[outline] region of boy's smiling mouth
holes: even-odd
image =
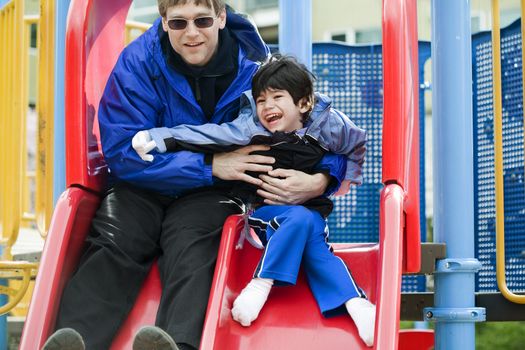
[[[282,118],[282,114],[274,113],[266,116],[265,118],[268,123],[271,123],[276,121]]]

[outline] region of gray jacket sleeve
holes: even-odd
[[[310,136],[314,137],[324,147],[333,153],[346,155],[348,159],[345,179],[357,184],[362,184],[362,168],[366,151],[366,132],[362,129],[358,127],[343,113],[328,106],[322,113],[327,113],[323,117],[315,119],[309,129],[312,130]]]
[[[222,146],[227,145],[247,145],[253,136],[258,135],[270,135],[258,122],[255,115],[253,107],[248,103],[241,108],[239,116],[233,121],[221,124],[216,124],[210,123],[199,125],[193,125],[183,124],[170,128],[163,127],[161,128],[153,128],[148,130],[152,138],[155,142],[157,146],[156,151],[162,153],[166,152],[167,149],[165,140],[172,138],[191,144],[198,145],[218,145]]]

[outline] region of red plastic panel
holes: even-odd
[[[262,252],[245,243],[243,250],[235,248],[243,222],[239,217],[231,216],[225,224],[205,325],[201,349],[306,349],[366,349],[365,345],[360,339],[354,324],[350,317],[346,315],[326,319],[322,317],[302,273],[296,286],[273,288],[268,300],[259,317],[250,327],[246,328],[241,326],[230,317],[231,306],[235,298],[250,279]],[[347,263],[357,283],[362,287],[374,303],[376,299],[376,276],[378,256],[378,246],[374,244],[339,244],[334,246],[336,253]]]
[[[91,221],[100,201],[99,197],[78,188],[70,188],[63,193],[57,202],[48,233],[43,252],[32,298],[25,323],[20,346],[20,350],[29,350],[40,349],[49,335],[54,331],[54,325],[60,297],[65,283],[71,275],[78,262]]]
[[[378,293],[378,305],[376,324],[376,349],[395,349],[398,342],[399,316],[400,312],[401,292],[402,259],[403,255],[403,209],[404,193],[401,187],[395,184],[385,186],[381,193],[380,204],[380,250],[377,293]]]
[[[394,182],[400,185],[406,193],[405,198],[404,211],[406,215],[406,254],[404,262],[404,272],[417,272],[420,268],[419,182],[419,125],[418,121],[419,107],[417,17],[416,0],[383,0],[383,60],[384,94],[383,155],[382,171],[384,184]]]
[[[124,26],[131,0],[72,0],[69,11],[66,35],[66,86],[65,90],[66,100],[66,182],[68,187],[74,183],[95,190],[100,190],[104,183],[106,172],[106,166],[103,159],[98,126],[96,115],[101,96],[108,77],[124,45]]]
[[[399,350],[430,350],[434,349],[434,330],[419,330],[411,329],[409,330],[401,330],[399,334]]]
[[[66,283],[76,267],[84,246],[84,241],[89,229],[93,217],[99,206],[100,198],[84,190],[77,188],[70,188],[62,194],[56,206],[45,245],[27,318],[25,323],[20,346],[20,350],[29,350],[40,349],[54,329],[61,294]],[[111,350],[124,350],[131,349],[134,334],[142,326],[148,324],[154,324],[161,293],[160,277],[156,263],[145,281],[133,309],[123,324],[112,345]]]
[[[123,325],[121,327],[111,346],[111,350],[127,350],[132,348],[134,336],[139,329],[145,325],[154,325],[161,295],[161,289],[160,276],[157,264],[155,264],[146,279],[133,308]]]

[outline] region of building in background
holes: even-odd
[[[312,41],[338,41],[350,44],[381,43],[381,0],[344,0],[312,0]],[[249,14],[257,25],[262,37],[267,43],[274,44],[278,43],[278,25],[280,21],[279,6],[279,0],[227,0],[225,1],[237,11]],[[472,33],[491,29],[491,0],[472,0],[471,4],[472,22]],[[130,10],[130,19],[137,21],[151,23],[158,17],[157,4],[156,0],[134,0]],[[418,0],[418,23],[420,40],[430,40],[431,26],[430,22],[431,16],[430,9],[432,0]],[[520,0],[506,0],[500,2],[501,12],[500,10],[501,26],[504,27],[520,17]]]

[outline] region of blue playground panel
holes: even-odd
[[[377,242],[379,230],[379,200],[382,187],[382,132],[383,106],[382,49],[381,45],[353,46],[335,43],[317,43],[313,45],[312,69],[317,78],[316,83],[316,90],[325,93],[333,99],[334,107],[344,112],[359,126],[365,129],[368,135],[367,152],[363,173],[364,180],[362,185],[352,189],[348,195],[334,198],[335,208],[328,220],[331,242]],[[424,89],[420,88],[420,175],[421,191],[420,196],[421,216],[421,236],[423,242],[426,237],[424,178]],[[403,291],[408,292],[425,291],[425,276],[403,276]],[[430,56],[430,44],[420,42],[419,53],[419,69],[420,81],[423,81],[423,68],[426,61]]]
[[[521,37],[520,20],[501,30],[502,99],[503,111],[503,141],[505,228],[506,285],[514,292],[525,291],[525,205],[523,111]],[[476,278],[477,292],[493,292],[498,291],[496,276],[495,196],[493,126],[492,61],[491,32],[483,32],[473,36],[472,48],[473,66],[474,158],[474,185],[476,256],[483,265]]]

